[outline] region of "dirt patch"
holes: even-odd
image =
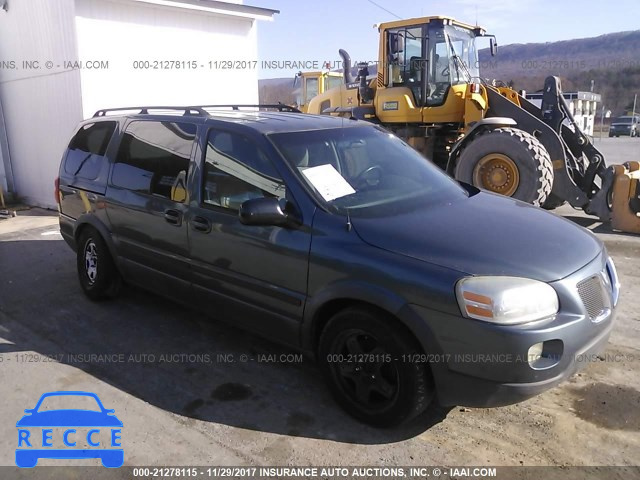
[[[640,431],[640,392],[632,388],[616,385],[610,385],[603,383],[594,383],[579,388],[575,388],[570,390],[575,397],[573,401],[573,408],[577,416],[582,419],[598,426],[613,430]]]

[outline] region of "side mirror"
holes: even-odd
[[[262,197],[248,200],[242,203],[239,210],[239,217],[242,224],[256,226],[288,226],[299,223],[293,211],[292,206],[286,199],[280,199],[273,197]]]
[[[498,47],[496,39],[493,37],[491,37],[490,40],[490,52],[492,56],[496,56],[498,51]]]
[[[388,43],[388,55],[394,55],[402,51],[403,43],[404,38],[401,33],[389,32]]]

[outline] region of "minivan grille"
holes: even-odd
[[[577,285],[579,295],[584,305],[591,320],[595,320],[603,314],[606,309],[605,295],[600,274],[581,281]]]

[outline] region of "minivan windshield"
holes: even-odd
[[[449,201],[467,196],[466,191],[436,166],[420,155],[417,151],[394,135],[381,128],[373,126],[343,128],[273,134],[269,136],[283,156],[321,200],[338,211],[356,214],[383,212],[399,212],[411,210],[418,206]]]

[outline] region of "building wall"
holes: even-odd
[[[15,192],[33,205],[50,206],[54,205],[53,183],[57,173],[61,156],[71,132],[83,115],[80,93],[80,73],[76,71],[66,71],[55,66],[48,68],[45,62],[51,59],[75,58],[76,54],[76,42],[73,0],[23,0],[9,2],[9,12],[0,11],[0,61],[4,62],[0,71],[0,97],[3,107],[13,175]],[[31,68],[25,68],[24,61],[40,63],[31,63]]]
[[[81,69],[83,112],[87,118],[100,108],[142,105],[188,105],[226,103],[258,103],[257,69],[210,69],[209,61],[228,59],[257,59],[256,21],[250,19],[224,16],[198,11],[192,11],[137,2],[126,2],[114,0],[77,0],[76,27],[80,59],[108,61],[108,69]],[[180,62],[180,68],[136,69],[133,62],[164,61]],[[184,68],[183,62],[197,61],[197,68]]]
[[[61,157],[72,133],[79,121],[92,115],[100,108],[149,104],[177,105],[223,103],[258,103],[257,70],[209,69],[208,61],[257,59],[256,20],[126,0],[11,0],[8,13],[0,10],[0,99],[3,105],[16,195],[31,205],[55,207],[53,188]],[[198,61],[197,70],[137,70],[132,67],[135,60]],[[101,61],[103,67],[88,69],[86,61]],[[2,168],[0,164],[0,181],[5,189]],[[83,62],[82,68],[74,68],[76,60]],[[22,61],[32,62],[27,69]]]
[[[574,119],[585,135],[593,136],[595,121],[597,113],[597,102],[593,101],[580,100],[576,99],[566,99],[570,111],[574,117]],[[531,103],[540,108],[542,103],[542,100],[538,98],[528,98]]]

